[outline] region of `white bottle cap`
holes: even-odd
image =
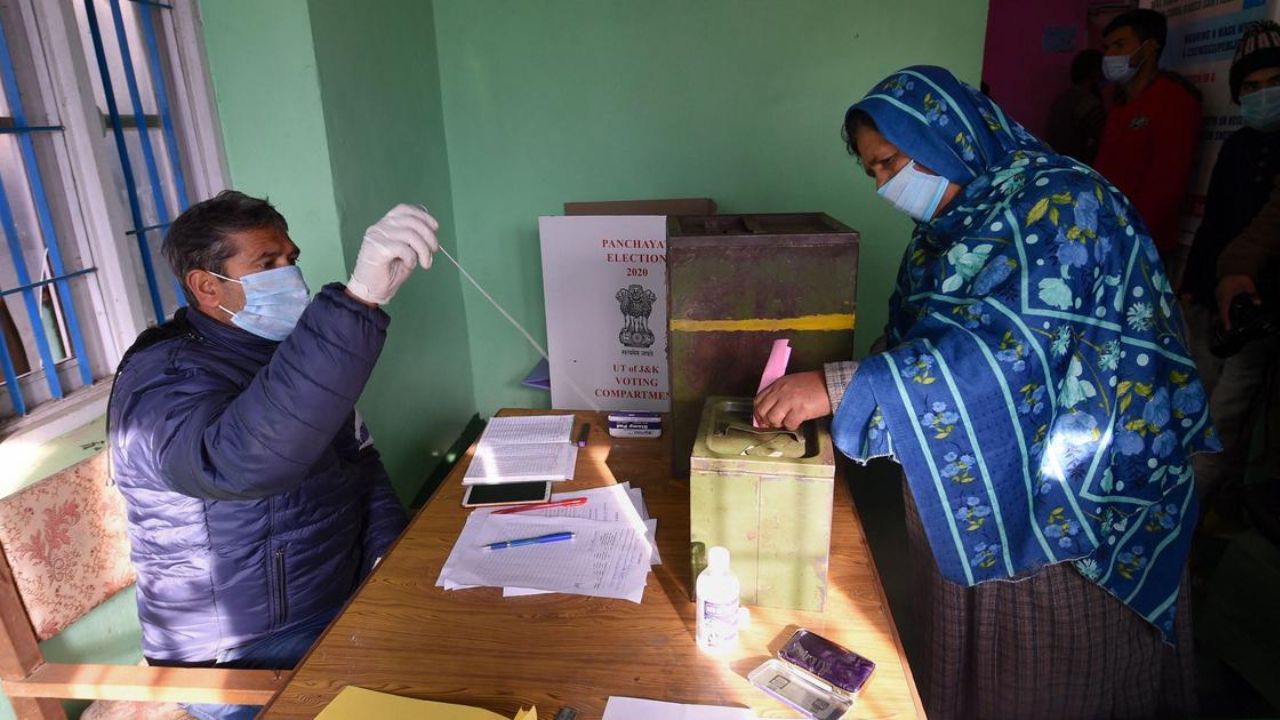
[[[730,554],[727,548],[720,546],[713,546],[708,552],[708,568],[717,573],[723,573],[728,572],[730,564]]]

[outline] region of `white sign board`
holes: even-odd
[[[569,217],[542,217],[539,221],[553,408],[669,412],[670,398],[667,362],[666,221],[665,216],[573,216]]]

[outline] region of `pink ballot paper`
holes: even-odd
[[[762,375],[757,395],[767,387],[780,378],[785,375],[792,349],[789,345],[789,340],[784,338],[775,340],[769,357]],[[753,419],[753,426],[759,427],[758,423]]]

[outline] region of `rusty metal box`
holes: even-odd
[[[676,477],[688,477],[690,455],[705,399],[709,396],[754,396],[774,338],[789,337],[792,350],[789,372],[820,369],[825,362],[852,359],[859,234],[854,230],[823,213],[798,213],[669,217],[667,259],[669,324],[668,351],[672,405],[673,471]]]
[[[751,427],[752,398],[707,398],[690,460],[690,522],[693,577],[705,566],[705,549],[718,545],[729,548],[734,572],[740,580],[743,604],[821,611],[826,599],[836,458],[826,419],[811,421],[794,434],[784,430],[762,431]]]

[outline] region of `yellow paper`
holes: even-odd
[[[402,697],[356,687],[347,686],[318,714],[318,720],[368,720],[373,717],[382,720],[396,720],[402,718],[409,720],[507,720],[504,716],[488,710],[460,705]],[[536,708],[517,712],[514,720],[537,720]]]

